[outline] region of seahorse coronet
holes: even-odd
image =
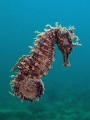
[[[69,59],[69,55],[73,50],[74,47],[79,45],[81,45],[77,43],[79,42],[73,43],[73,41],[76,37],[76,42],[78,39],[79,38],[75,35],[74,31],[74,27],[69,27],[69,29],[68,29],[65,27],[60,27],[62,26],[57,24],[59,23],[55,23],[55,27],[51,27],[49,24],[45,26],[50,28],[48,29],[44,29],[44,32],[40,32],[36,31],[35,33],[37,33],[37,37],[35,38],[35,42],[33,47],[29,46],[29,47],[31,50],[30,55],[26,55],[22,56],[16,64],[12,71],[14,71],[18,70],[18,71],[16,75],[17,76],[13,76],[14,80],[11,82],[13,89],[14,92],[14,96],[18,96],[22,101],[24,100],[33,102],[34,100],[38,100],[41,95],[44,94],[44,86],[42,82],[41,78],[45,76],[52,67],[52,64],[55,60],[54,55],[55,57],[55,44],[57,44],[58,48],[61,52],[63,57],[63,65],[67,67],[70,66]]]

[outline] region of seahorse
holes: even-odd
[[[49,24],[45,26],[49,28],[48,29],[44,29],[44,32],[40,32],[36,31],[37,35],[35,42],[33,47],[29,46],[29,47],[31,50],[30,55],[25,55],[20,58],[13,69],[11,70],[14,71],[18,70],[16,74],[17,75],[12,75],[12,79],[13,78],[15,79],[11,81],[12,92],[13,90],[14,92],[13,96],[18,96],[19,99],[20,97],[22,102],[24,100],[33,102],[35,101],[38,101],[42,94],[43,96],[44,92],[44,85],[41,79],[41,78],[45,76],[52,67],[52,63],[56,60],[54,59],[55,51],[55,44],[57,44],[58,48],[61,52],[63,57],[63,65],[67,67],[70,66],[69,58],[69,54],[72,52],[74,47],[80,45],[82,45],[77,42],[78,41],[78,37],[76,36],[74,32],[75,28],[73,27],[69,27],[69,29],[65,28],[66,27],[61,27],[61,25],[58,25],[57,21],[55,24],[55,27],[51,27]],[[74,44],[73,41],[75,38],[76,42]]]

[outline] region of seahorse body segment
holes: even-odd
[[[70,66],[69,59],[68,57],[71,53],[74,47],[81,44],[78,44],[78,42],[74,43],[73,42],[73,41],[76,37],[76,41],[78,41],[78,37],[74,35],[74,27],[71,27],[68,29],[64,27],[58,26],[57,22],[55,25],[56,25],[55,27],[51,27],[50,25],[45,26],[50,28],[49,29],[45,29],[45,32],[41,33],[37,31],[36,33],[38,33],[37,37],[35,39],[34,47],[29,46],[29,48],[31,48],[32,49],[30,55],[26,55],[22,56],[16,64],[14,68],[11,70],[14,71],[19,70],[16,75],[17,76],[12,75],[12,79],[13,78],[15,79],[10,83],[14,92],[13,96],[17,96],[16,95],[23,101],[24,100],[33,102],[35,100],[37,101],[42,94],[44,94],[44,85],[42,81],[41,82],[41,78],[45,76],[52,67],[52,63],[54,62],[55,48],[54,44],[56,43],[59,49],[61,50],[63,57],[64,64],[63,65],[67,67]]]

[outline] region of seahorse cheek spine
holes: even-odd
[[[60,27],[62,26],[58,26],[57,23],[55,28],[54,28],[49,25],[45,26],[51,28],[47,30],[46,31],[46,28],[44,33],[41,33],[37,31],[36,33],[38,33],[36,40],[35,39],[34,47],[29,46],[30,49],[31,47],[31,55],[26,55],[21,58],[20,58],[15,67],[14,67],[12,71],[19,70],[19,71],[16,76],[11,76],[15,79],[11,82],[12,89],[15,93],[14,92],[13,96],[17,95],[22,101],[24,100],[33,102],[35,100],[37,101],[42,94],[44,94],[44,85],[40,78],[44,77],[52,67],[52,63],[54,62],[55,48],[54,44],[56,43],[61,51],[63,55],[64,65],[65,66],[70,66],[68,58],[68,56],[71,52],[73,49],[73,47],[79,45],[78,43],[73,44],[72,40],[76,37],[73,32],[74,31],[73,28],[72,28],[68,30],[65,28]]]

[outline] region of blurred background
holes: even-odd
[[[90,33],[89,34],[90,27],[90,5],[89,7],[90,1],[88,0],[87,1],[81,0],[43,0],[0,0],[0,120],[90,120],[90,63],[90,37],[89,39]],[[10,71],[15,65],[19,58],[23,55],[28,55],[30,52],[29,45],[32,46],[36,35],[34,32],[38,30],[38,31],[43,32],[46,24],[49,24],[54,27],[55,26],[55,22],[59,22],[62,26],[68,28],[70,25],[75,27],[75,33],[79,38],[79,42],[83,46],[78,46],[74,48],[74,50],[70,56],[70,60],[71,66],[67,68],[63,66],[63,60],[61,52],[58,49],[56,44],[55,61],[52,68],[44,78],[42,78],[45,88],[44,95],[40,98],[38,102],[36,101],[33,103],[24,101],[23,103],[16,97],[11,96],[8,91],[11,91],[10,84],[9,84],[12,80],[10,76],[14,73]]]

